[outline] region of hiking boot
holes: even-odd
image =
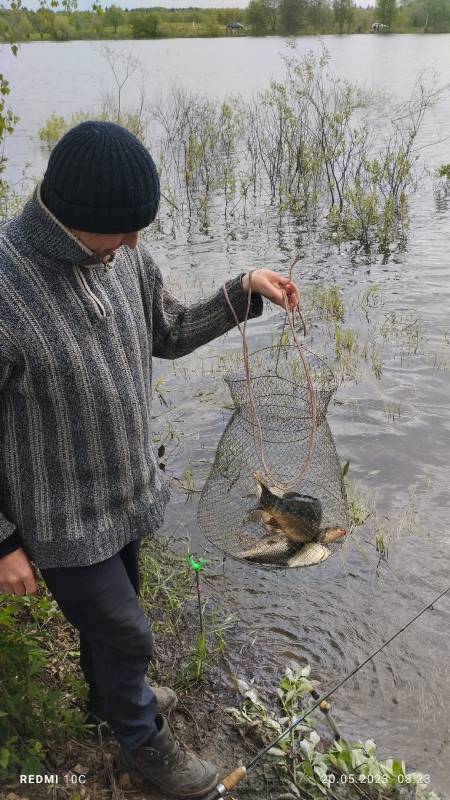
[[[90,689],[89,697],[86,704],[87,716],[87,723],[104,726],[103,735],[110,735],[111,733],[109,726],[105,718],[104,704],[98,692],[94,689]],[[168,716],[172,710],[176,707],[178,700],[176,693],[170,687],[156,687],[150,686],[156,697],[156,713]],[[150,687],[147,676],[146,681]]]
[[[201,760],[194,754],[185,750],[177,743],[167,721],[166,717],[158,715],[155,720],[159,731],[149,742],[145,743],[135,750],[131,751],[121,745],[119,753],[119,768],[121,772],[136,771],[147,780],[169,797],[184,798],[194,798],[201,797],[213,789],[218,784],[218,774],[216,769],[211,763]]]

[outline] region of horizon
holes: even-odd
[[[248,7],[250,0],[234,0],[234,2],[228,3],[223,0],[201,0],[194,5],[187,2],[184,4],[175,4],[169,0],[160,2],[156,5],[150,2],[137,5],[132,7],[126,0],[115,0],[117,1],[105,4],[105,8],[114,5],[124,10],[144,10],[159,9],[185,10],[189,9],[196,10],[234,8],[242,10]],[[42,7],[39,0],[30,0],[24,4],[22,8],[32,11],[37,11]],[[79,0],[77,11],[92,11],[92,0]],[[372,3],[368,2],[366,6],[364,3],[355,3],[356,7],[365,8],[375,8]],[[49,10],[55,12],[62,11],[65,9],[59,8],[50,8]],[[9,10],[5,5],[1,4],[2,9]]]

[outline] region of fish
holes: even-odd
[[[286,567],[302,567],[314,565],[324,561],[331,556],[331,552],[327,547],[322,544],[317,542],[304,544],[300,546],[293,543],[279,531],[277,533],[267,534],[254,546],[243,551],[239,554],[240,558],[253,562],[271,564],[275,564]]]
[[[271,488],[258,472],[251,473],[257,485],[258,506],[252,511],[263,511],[269,515],[264,521],[267,526],[280,530],[290,541],[298,544],[318,541],[322,533],[320,526],[322,518],[322,507],[319,499],[295,492],[279,493],[276,488]]]
[[[269,533],[264,536],[253,546],[239,553],[239,557],[254,562],[273,564],[272,563],[286,564],[289,557],[294,555],[298,548],[285,536],[279,531],[276,533]]]
[[[314,565],[324,561],[330,557],[331,551],[319,542],[305,544],[299,549],[292,556],[288,558],[287,566],[292,568],[297,567],[302,567]]]

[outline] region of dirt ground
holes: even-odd
[[[48,758],[47,775],[58,775],[58,784],[20,785],[15,779],[0,783],[0,800],[166,800],[166,796],[153,788],[136,774],[120,774],[117,768],[118,743],[102,725],[98,727],[90,740],[80,741],[68,740],[66,745]],[[248,743],[243,740],[225,711],[226,705],[239,705],[238,697],[220,695],[216,687],[209,683],[180,698],[178,707],[172,712],[170,721],[177,738],[188,748],[216,764],[222,778],[240,764],[248,761],[254,751]],[[267,790],[262,791],[261,776],[255,773],[234,795],[235,800],[271,797]]]

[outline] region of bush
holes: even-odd
[[[39,138],[44,145],[51,151],[59,140],[69,128],[69,125],[63,117],[55,114],[52,114],[43,127],[38,132]]]
[[[76,708],[67,708],[67,695],[63,688],[54,688],[49,685],[49,654],[46,649],[47,625],[58,612],[54,602],[48,595],[42,597],[28,596],[11,596],[0,605],[0,670],[1,680],[0,731],[0,775],[31,774],[42,770],[45,756],[54,743],[63,741],[69,736],[82,734],[86,729],[81,711]]]

